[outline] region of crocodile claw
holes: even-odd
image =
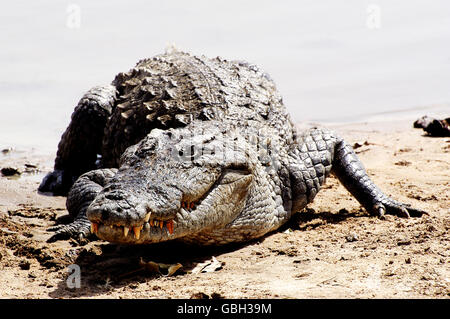
[[[64,225],[60,225],[49,228],[48,231],[56,231],[47,241],[49,243],[54,242],[60,240],[64,240],[72,238],[80,243],[84,242],[94,235],[90,232],[90,222],[83,220],[76,220],[70,224]]]
[[[399,217],[407,218],[412,217],[420,217],[424,215],[429,215],[427,212],[419,209],[412,208],[410,204],[399,203],[395,201],[391,201],[387,203],[378,203],[373,206],[372,214],[378,217],[384,219],[385,214],[389,214],[396,215]]]

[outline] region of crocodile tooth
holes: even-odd
[[[173,221],[172,219],[168,221],[167,220],[166,225],[168,230],[170,234],[173,234]]]
[[[133,227],[133,230],[135,238],[138,239],[140,238],[140,233],[142,226],[137,226]]]
[[[123,227],[123,232],[125,238],[127,236],[129,231],[129,227]]]
[[[164,221],[160,221],[159,223],[160,229],[162,229],[164,225]]]
[[[157,227],[159,226],[159,221],[158,220],[154,220],[154,224],[156,228]]]
[[[98,229],[98,223],[92,222],[91,225],[91,232],[93,233],[97,233]]]
[[[149,222],[151,214],[151,212],[147,213],[147,214],[144,219],[145,222]]]
[[[152,226],[153,228],[154,224],[154,220],[152,220],[154,219],[150,220],[150,226]]]

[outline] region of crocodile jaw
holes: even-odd
[[[131,205],[127,210],[123,210],[117,215],[117,208],[125,206],[119,201],[105,201],[101,198],[102,205],[97,205],[95,200],[88,208],[87,215],[92,224],[91,230],[101,239],[111,242],[126,244],[144,244],[160,242],[185,237],[189,237],[200,232],[206,232],[225,226],[236,218],[245,206],[247,195],[253,179],[251,174],[234,170],[226,170],[217,181],[204,195],[201,201],[192,209],[185,207],[180,203],[179,209],[174,215],[170,214],[165,218],[160,218],[164,214],[155,214],[151,211],[152,203],[143,203],[131,195],[126,202],[136,202],[135,206]],[[106,209],[110,212],[116,210],[115,219],[102,219],[102,213]],[[140,216],[140,218],[130,218],[130,216]],[[116,217],[121,215],[122,219]],[[155,215],[159,217],[154,219]]]

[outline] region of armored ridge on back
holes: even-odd
[[[334,173],[370,214],[378,216],[388,213],[406,217],[421,216],[424,212],[396,201],[387,196],[371,181],[351,147],[336,134],[326,129],[312,129],[301,134],[297,134],[275,85],[268,75],[255,66],[241,61],[229,61],[219,58],[211,59],[174,51],[139,61],[128,73],[119,73],[110,85],[95,87],[85,94],[74,111],[70,124],[61,138],[53,171],[46,176],[39,187],[39,191],[67,195],[67,209],[74,218],[73,224],[59,226],[50,241],[71,237],[86,237],[92,232],[102,239],[112,242],[134,244],[151,243],[175,239],[198,244],[221,244],[251,240],[276,229],[312,201],[330,173]]]

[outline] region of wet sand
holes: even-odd
[[[41,177],[52,168],[54,154],[43,154],[31,149],[16,148],[0,156],[0,167],[12,166],[22,170],[40,171],[36,173],[23,173],[20,178],[0,177],[0,298],[188,298],[192,297],[233,298],[450,298],[450,138],[435,138],[424,136],[423,130],[413,129],[411,121],[397,121],[332,125],[352,145],[356,144],[356,150],[371,177],[380,188],[397,199],[429,212],[428,216],[407,219],[390,216],[383,220],[368,216],[355,199],[332,177],[328,178],[324,188],[306,210],[298,214],[280,230],[261,239],[243,245],[209,248],[190,247],[174,243],[146,246],[119,246],[97,240],[81,246],[73,241],[45,242],[51,234],[47,227],[67,222],[64,197],[50,197],[37,194],[36,190]],[[168,277],[152,272],[139,270],[140,257],[145,261],[184,265],[172,276]],[[81,270],[81,288],[69,288],[67,267],[72,264],[79,265]],[[213,272],[193,273],[192,269],[200,263],[211,260],[213,256],[223,265]],[[299,124],[301,129],[310,124]]]

